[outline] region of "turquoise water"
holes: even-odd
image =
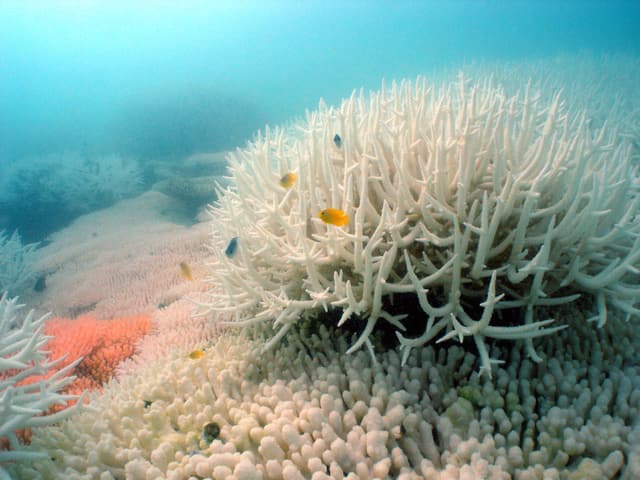
[[[335,104],[355,88],[379,89],[380,81],[432,73],[479,61],[522,61],[587,50],[593,53],[634,53],[640,45],[640,3],[631,1],[380,1],[132,2],[136,6],[125,6],[123,1],[0,1],[0,167],[68,151],[86,160],[110,154],[136,158],[143,165],[153,159],[179,159],[196,152],[225,150],[240,146],[265,124],[284,123],[316,107],[320,98]],[[59,224],[40,230],[33,228],[60,214],[62,224],[80,212],[71,211],[53,215],[46,207],[57,197],[33,205],[34,218],[20,223],[12,213],[16,199],[4,200],[0,191],[0,229],[19,229],[31,240],[38,240]],[[149,171],[142,171],[146,186],[157,180]]]
[[[636,51],[640,45],[640,3],[607,1],[488,1],[374,2],[370,1],[180,2],[133,2],[139,6],[113,6],[121,2],[64,1],[1,2],[0,7],[0,132],[3,160],[65,149],[153,156],[210,148],[231,148],[267,122],[276,124],[316,106],[320,97],[335,103],[356,87],[378,88],[380,80],[414,75],[476,59],[522,59],[588,49],[596,51]]]

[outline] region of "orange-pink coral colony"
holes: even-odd
[[[133,355],[137,340],[150,331],[151,321],[149,315],[138,315],[106,320],[97,319],[89,315],[84,315],[75,319],[63,318],[55,318],[46,322],[44,331],[46,335],[53,337],[44,348],[49,351],[51,360],[67,355],[56,367],[60,369],[79,358],[84,357],[72,373],[77,376],[76,380],[67,387],[66,392],[76,394],[80,393],[85,389],[99,388],[113,376],[119,363]],[[32,383],[40,379],[31,376],[25,383]],[[54,375],[51,371],[47,376]]]

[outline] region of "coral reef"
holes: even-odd
[[[80,215],[96,209],[108,207],[117,201],[139,193],[142,185],[142,173],[138,164],[134,159],[111,155],[92,158],[73,152],[67,152],[40,157],[23,159],[0,166],[0,213],[8,218],[4,221],[13,228],[19,228],[25,238],[41,240],[53,231],[57,230]],[[24,205],[30,206],[25,210]]]
[[[563,328],[536,313],[542,307],[565,304],[583,295],[596,299],[598,326],[606,324],[608,306],[636,315],[640,258],[639,198],[636,193],[629,146],[605,128],[591,129],[584,113],[565,110],[559,94],[546,103],[528,87],[511,97],[487,82],[472,84],[461,77],[457,83],[437,87],[424,79],[392,85],[368,96],[355,93],[335,109],[321,103],[318,111],[308,113],[297,133],[271,128],[246,148],[229,155],[231,182],[212,211],[214,227],[210,310],[234,313],[236,326],[271,322],[278,331],[265,347],[273,345],[300,319],[326,309],[342,310],[338,326],[364,317],[365,325],[349,352],[370,344],[369,336],[379,322],[395,327],[405,361],[412,349],[434,340],[472,338],[481,356],[481,371],[490,375],[492,365],[500,361],[489,356],[486,339],[524,339],[529,357],[539,361],[531,340]],[[325,208],[341,209],[352,219],[347,226],[327,225],[316,215]],[[279,177],[293,171],[300,180],[291,188],[281,188]],[[237,237],[238,255],[225,255],[225,244]],[[424,315],[410,315],[401,306],[418,303]]]
[[[197,177],[189,177],[174,175],[153,184],[153,189],[171,197],[179,201],[185,210],[185,216],[193,218],[206,205],[214,202],[217,198],[214,186],[218,178],[213,176]]]
[[[81,213],[112,204],[116,201],[138,193],[142,183],[142,174],[140,168],[135,160],[115,155],[100,156],[91,158],[74,152],[65,152],[11,163],[4,166],[1,200],[5,203],[24,202],[25,198],[38,203],[57,203],[59,208]]]
[[[492,353],[508,359],[508,365],[495,367],[494,381],[477,374],[478,356],[456,345],[447,348],[431,345],[413,348],[403,368],[400,356],[393,350],[378,354],[376,363],[364,350],[346,356],[349,343],[342,328],[329,331],[317,321],[296,324],[277,351],[258,352],[263,339],[252,340],[227,334],[205,350],[205,356],[195,361],[185,355],[168,363],[149,363],[133,374],[109,383],[93,403],[102,415],[80,414],[62,425],[37,430],[29,449],[48,452],[48,458],[11,467],[19,478],[66,479],[104,478],[231,479],[352,479],[378,478],[417,479],[513,479],[637,478],[640,473],[639,427],[640,401],[639,337],[637,331],[615,314],[601,329],[591,329],[580,312],[567,306],[561,313],[571,328],[541,339],[537,350],[549,360],[542,368],[528,358],[523,344],[506,342],[491,344]]]
[[[0,292],[7,292],[13,296],[21,294],[31,287],[35,279],[34,265],[36,257],[36,252],[37,244],[31,244],[23,245],[19,234],[16,229],[9,237],[4,230],[0,230]]]
[[[184,177],[195,177],[212,176],[220,179],[228,174],[226,157],[228,153],[227,151],[221,151],[219,152],[203,152],[187,156],[179,161],[159,158],[150,159],[145,165],[151,172],[154,178],[161,180],[175,176]],[[213,186],[209,185],[210,189]]]
[[[213,153],[202,153],[191,155],[179,161],[154,160],[147,163],[147,167],[151,170],[156,180],[152,187],[153,190],[161,192],[176,200],[175,210],[180,213],[188,221],[196,217],[204,208],[207,204],[211,204],[217,199],[216,184],[227,185],[227,171],[226,152],[215,152]]]
[[[47,315],[37,318],[32,310],[22,318],[17,316],[22,305],[17,304],[17,298],[9,299],[6,293],[0,297],[0,439],[7,438],[10,447],[18,450],[0,451],[0,463],[17,460],[30,460],[41,457],[43,453],[33,452],[27,453],[18,449],[20,444],[15,433],[16,430],[55,423],[72,415],[78,408],[69,408],[50,415],[42,415],[52,406],[57,404],[64,405],[78,396],[60,393],[75,379],[69,375],[78,362],[70,363],[60,369],[60,359],[50,361],[45,346],[50,337],[43,334],[43,324]],[[28,379],[51,373],[48,377],[32,383],[24,383]],[[5,470],[0,465],[0,479],[8,478]]]
[[[620,136],[629,140],[634,147],[636,156],[640,155],[640,121],[637,112],[640,107],[640,93],[637,87],[637,80],[640,75],[640,60],[637,56],[628,54],[598,54],[583,52],[579,55],[571,54],[562,54],[557,56],[526,61],[476,61],[464,66],[465,73],[474,77],[491,77],[503,87],[508,95],[515,94],[523,87],[523,79],[528,79],[529,85],[543,96],[545,101],[550,101],[552,93],[561,90],[569,111],[586,111],[588,120],[592,126],[600,127],[606,124],[618,131]],[[453,70],[443,75],[450,78],[456,74],[458,70]]]
[[[567,108],[559,95],[538,92],[535,80],[526,90],[461,80],[439,87],[422,80],[393,85],[369,96],[355,94],[336,109],[324,106],[286,129],[271,129],[231,156],[231,183],[219,188],[219,203],[211,210],[215,233],[206,251],[207,225],[177,227],[169,198],[155,191],[89,216],[55,237],[40,263],[49,287],[39,295],[43,305],[85,309],[102,318],[131,309],[149,312],[154,331],[136,342],[136,353],[116,368],[118,375],[90,398],[100,415],[81,413],[57,425],[34,430],[31,445],[17,450],[5,470],[18,478],[67,479],[161,478],[262,479],[509,479],[527,479],[640,478],[640,337],[632,321],[640,291],[640,200],[632,146],[633,124],[619,136],[601,119],[582,112],[574,94]],[[122,350],[117,342],[92,339],[87,343],[111,345],[114,351],[94,356],[91,348],[75,372],[92,374],[75,385],[82,389],[113,376],[113,361],[105,375],[104,363]],[[189,318],[194,301],[216,312],[209,330],[206,316]],[[213,254],[208,287],[203,279],[208,254]],[[226,324],[249,327],[242,331],[215,328]],[[107,322],[92,319],[94,329]],[[127,337],[127,353],[135,340]],[[388,348],[396,340],[401,351]]]
[[[205,289],[198,281],[188,282],[180,274],[180,262],[188,262],[197,281],[206,275],[205,258],[209,255],[206,244],[209,228],[206,222],[188,226],[176,224],[171,214],[174,204],[173,200],[158,192],[147,192],[138,197],[121,201],[110,208],[82,216],[67,228],[52,235],[49,244],[41,249],[41,257],[36,266],[37,270],[47,275],[47,289],[37,298],[40,308],[65,316],[73,317],[83,313],[89,313],[98,318],[106,319],[142,313],[150,313],[175,301],[196,288]]]
[[[211,327],[209,319],[205,316],[193,316],[195,308],[192,298],[182,298],[166,306],[155,311],[151,315],[153,330],[136,344],[135,353],[132,357],[119,364],[117,370],[119,375],[134,372],[145,365],[167,360],[186,355],[191,351],[213,342],[220,334],[223,329],[215,326]],[[197,298],[197,285],[189,296]]]

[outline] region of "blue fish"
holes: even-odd
[[[335,144],[337,148],[341,148],[342,144],[342,140],[339,134],[336,134],[333,139],[334,143]]]
[[[233,237],[229,242],[225,250],[225,255],[230,258],[233,258],[237,252],[239,238],[237,237]]]

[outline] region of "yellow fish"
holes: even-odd
[[[196,350],[195,350],[189,354],[189,358],[196,360],[202,358],[205,354],[206,353],[202,350],[198,349]]]
[[[189,280],[187,281],[192,281],[193,279],[192,273],[189,265],[185,262],[181,262],[179,266],[180,266],[181,273],[184,279]]]
[[[349,217],[343,210],[332,208],[327,208],[319,212],[318,216],[324,223],[339,226],[344,226],[348,225],[349,221]]]
[[[287,189],[292,187],[295,183],[297,179],[297,175],[292,172],[288,172],[290,173],[287,173],[281,177],[279,182],[280,186]]]

